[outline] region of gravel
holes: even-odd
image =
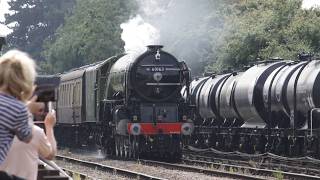
[[[199,173],[189,172],[178,170],[167,169],[162,167],[158,167],[143,165],[137,162],[133,161],[125,161],[121,160],[107,159],[97,152],[95,153],[81,152],[83,153],[70,152],[67,150],[59,150],[58,154],[79,159],[84,160],[95,162],[102,164],[116,167],[120,168],[134,171],[150,175],[167,179],[182,180],[216,180],[214,179],[224,180],[231,179],[229,178],[215,177]],[[99,179],[110,179],[112,178],[103,171],[102,176],[96,177]],[[91,176],[95,175],[96,171],[92,171],[87,173]],[[80,170],[79,172],[84,172],[84,170]],[[120,177],[115,177],[116,180]],[[77,166],[71,164],[73,167]],[[60,163],[58,160],[57,164]],[[65,165],[60,165],[63,167]],[[101,173],[96,173],[99,174]]]
[[[103,180],[103,179],[118,180],[124,180],[129,179],[128,177],[124,177],[116,175],[106,172],[94,169],[95,168],[90,168],[75,164],[74,164],[60,160],[55,160],[56,164],[61,167],[64,168],[77,172],[81,172],[83,174],[88,175],[94,179]],[[73,179],[78,179],[75,177],[73,177]]]

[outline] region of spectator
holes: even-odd
[[[45,103],[35,103],[38,104],[37,110],[34,114],[33,112],[34,117],[35,118],[33,118],[36,123],[39,122],[43,122],[47,114],[46,115],[45,108]]]
[[[15,134],[19,140],[26,142],[29,142],[32,137],[32,127],[28,123],[28,111],[26,106],[26,102],[31,96],[33,94],[35,77],[36,76],[35,65],[34,61],[26,54],[22,52],[15,50],[11,50],[0,57],[0,126],[0,166],[5,159],[14,137]]]
[[[51,160],[55,155],[57,150],[55,137],[54,136],[53,128],[56,122],[55,113],[54,111],[47,114],[44,121],[45,125],[46,135],[41,128],[35,125],[33,127],[33,137],[30,143],[28,144],[19,141],[17,137],[15,137],[12,145],[10,149],[7,157],[3,164],[0,167],[0,169],[16,176],[30,180],[37,180],[38,162],[39,156],[46,159]],[[43,114],[42,109],[39,109],[39,112],[34,115],[38,116]],[[29,123],[33,123],[31,118]]]

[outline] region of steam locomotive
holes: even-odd
[[[57,105],[57,125],[55,129],[60,145],[67,146],[85,146],[92,147],[97,145],[104,148],[106,153],[115,155],[124,158],[135,158],[156,155],[161,157],[178,158],[181,156],[181,142],[183,137],[190,136],[193,130],[193,123],[190,119],[191,116],[189,102],[183,98],[180,93],[182,86],[188,86],[190,73],[185,63],[179,61],[172,55],[162,50],[162,46],[148,46],[148,50],[142,54],[132,53],[115,56],[103,61],[78,68],[60,75],[61,81],[59,85]]]
[[[320,112],[320,60],[311,60],[310,56],[301,56],[301,61],[277,60],[270,60],[260,62],[246,70],[241,72],[232,72],[224,74],[213,75],[195,79],[191,82],[188,90],[190,94],[190,101],[196,108],[196,114],[194,115],[195,129],[192,142],[193,146],[204,148],[210,147],[225,151],[239,151],[249,153],[259,153],[270,152],[286,156],[294,156],[311,155],[319,158],[320,140],[319,142]],[[182,94],[186,94],[187,89],[183,89]]]

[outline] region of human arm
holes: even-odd
[[[28,143],[31,141],[32,137],[32,126],[28,123],[29,119],[29,116],[27,108],[24,106],[22,106],[20,112],[16,114],[15,121],[14,132],[18,139],[26,143]]]
[[[50,160],[51,159],[56,155],[57,150],[57,146],[56,139],[55,139],[53,127],[54,127],[56,123],[56,119],[55,112],[53,109],[52,112],[49,112],[46,117],[44,122],[45,124],[46,135],[49,142],[50,142],[52,149],[50,154],[46,157],[45,158]]]

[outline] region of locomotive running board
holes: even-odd
[[[266,124],[264,123],[257,123],[259,122],[254,123],[250,122],[247,122],[245,123],[240,127],[245,128],[265,128],[266,126]]]

